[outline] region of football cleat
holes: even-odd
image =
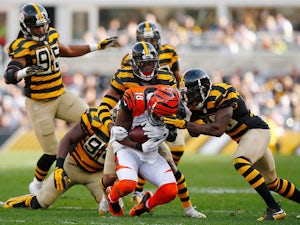
[[[22,196],[14,197],[9,199],[4,203],[3,208],[9,208],[26,207],[30,207],[30,205],[31,199],[36,195],[24,195]]]
[[[119,201],[115,203],[111,202],[108,198],[108,202],[107,200],[108,204],[110,213],[115,216],[123,216],[123,210],[119,203]],[[106,190],[107,195],[109,195],[110,192],[112,187],[110,185]]]
[[[188,217],[196,218],[200,218],[205,219],[206,217],[206,215],[200,212],[195,209],[196,207],[191,206],[184,209],[184,215]]]
[[[135,204],[135,205],[140,203],[143,197],[143,192],[135,191],[134,191],[131,197],[130,202],[134,204]]]
[[[109,211],[109,207],[107,199],[103,196],[103,197],[100,203],[99,204],[99,211],[98,209],[99,214],[103,215],[108,213]],[[122,198],[119,199],[119,204],[122,209],[124,208],[124,203]]]
[[[104,215],[102,214],[107,214],[109,211],[109,207],[107,199],[103,196],[101,202],[99,204],[99,214]]]
[[[147,213],[151,214],[151,210],[146,207],[146,203],[149,198],[153,195],[150,191],[149,191],[144,194],[142,199],[140,203],[133,207],[130,211],[129,215],[132,216],[139,216],[145,212],[149,212]]]
[[[261,221],[274,220],[274,221],[284,219],[286,216],[286,214],[284,210],[280,208],[278,209],[273,209],[267,208],[266,213],[265,215],[257,219],[257,221]]]
[[[33,180],[29,185],[29,192],[32,194],[37,195],[40,190],[41,190],[43,182],[42,181],[38,181],[35,177]]]

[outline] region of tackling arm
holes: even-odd
[[[196,137],[200,135],[201,134],[219,137],[226,131],[226,128],[229,123],[233,113],[233,108],[231,107],[227,107],[217,111],[215,117],[215,121],[211,123],[207,124],[199,124],[196,122],[186,122],[186,129],[187,127],[189,133],[192,137]]]
[[[73,144],[77,142],[82,138],[85,136],[85,135],[81,127],[80,123],[77,123],[62,139],[59,144],[59,148],[58,150],[56,162],[56,166],[54,170],[54,184],[56,189],[62,191],[66,189],[68,183],[72,182],[71,181],[67,174],[64,170],[64,164],[65,158],[68,153],[71,149]]]
[[[81,127],[80,123],[78,123],[68,131],[61,140],[59,144],[59,150],[58,148],[57,158],[62,158],[64,159],[74,143],[77,143],[82,137],[83,139],[85,135]]]

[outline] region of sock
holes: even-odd
[[[133,192],[137,182],[132,180],[120,180],[122,181],[118,181],[113,185],[111,190],[108,196],[109,200],[114,203],[118,201],[119,199],[120,198],[127,195],[132,192]]]
[[[153,196],[149,198],[146,204],[146,205],[150,210],[154,208],[155,206],[167,203],[171,201],[176,198],[178,191],[176,183],[167,183],[169,184],[165,184],[159,187]]]
[[[242,175],[251,186],[263,199],[268,207],[274,209],[279,209],[279,206],[271,194],[270,191],[267,186],[264,179],[258,170],[254,169],[251,165],[250,161],[247,159],[243,157],[239,157],[234,159],[234,166],[238,173]]]
[[[300,203],[300,193],[298,189],[296,188],[294,184],[284,179],[276,178],[276,180],[269,184],[268,183],[268,188],[272,191],[276,192],[282,196],[295,202]]]
[[[143,177],[139,176],[138,175],[138,180],[137,185],[135,189],[135,191],[142,192],[143,190],[144,184],[145,186],[146,181]]]
[[[186,208],[192,206],[192,204],[190,200],[189,193],[187,189],[187,186],[184,175],[178,170],[175,175],[174,174],[177,183],[178,193],[178,197],[179,197],[182,204],[184,208]]]
[[[42,181],[45,179],[48,174],[49,171],[52,165],[55,161],[56,159],[56,155],[51,155],[43,154],[38,161],[36,165],[35,176],[37,180],[41,182]]]
[[[32,209],[37,209],[42,208],[38,201],[36,196],[33,196],[33,197],[30,202],[29,204]]]

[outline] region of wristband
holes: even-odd
[[[17,72],[16,74],[17,80],[21,80],[23,78],[28,76],[27,71],[28,67],[26,67],[18,71]]]
[[[142,144],[140,143],[136,143],[135,148],[138,150],[142,151],[143,149],[142,148]]]
[[[95,44],[90,44],[89,47],[91,52],[96,51],[98,51],[99,50],[98,45],[97,43],[93,43]]]
[[[60,157],[61,158],[57,158],[56,161],[56,167],[61,168],[63,168],[63,166],[65,159]]]

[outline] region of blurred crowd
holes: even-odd
[[[226,17],[221,17],[214,23],[208,25],[204,25],[195,18],[189,15],[181,15],[175,18],[170,18],[166,21],[160,21],[152,14],[146,14],[145,20],[156,23],[160,26],[162,33],[162,43],[167,43],[177,48],[208,49],[216,49],[223,53],[236,54],[245,51],[255,51],[259,50],[272,52],[276,54],[282,54],[289,49],[300,49],[300,33],[295,30],[291,21],[280,12],[272,13],[268,11],[263,11],[257,19],[251,14],[246,13],[240,21],[232,22]],[[135,36],[136,28],[139,22],[134,20],[129,21],[126,26],[122,26],[122,22],[117,18],[112,18],[106,27],[100,25],[96,33],[85,32],[83,40],[77,40],[80,42],[90,43],[94,41],[98,41],[110,36],[118,36],[122,46],[127,46],[132,44],[135,40]]]

